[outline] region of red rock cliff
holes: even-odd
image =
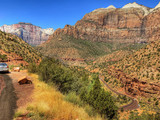
[[[92,41],[113,42],[127,43],[128,42],[147,42],[149,38],[155,39],[154,38],[153,34],[160,29],[160,20],[159,22],[160,16],[160,12],[159,8],[153,9],[148,8],[144,6],[136,4],[137,3],[133,3],[127,5],[122,8],[117,9],[113,7],[106,8],[102,8],[95,10],[91,13],[87,14],[79,21],[73,26],[67,25],[62,29],[57,29],[53,35],[53,37],[58,35],[61,34],[66,34],[74,37],[75,38],[79,38],[88,40]]]

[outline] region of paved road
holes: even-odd
[[[129,104],[123,106],[119,109],[123,108],[123,110],[134,110],[139,108],[140,107],[137,100],[136,99],[129,96],[126,97],[128,97],[133,101]],[[125,95],[114,90],[104,81],[102,77],[99,77],[100,81],[102,81],[106,87],[112,91],[113,92],[119,95]]]
[[[3,90],[0,96],[0,120],[12,120],[14,115],[14,110],[15,110],[17,106],[16,105],[17,98],[15,93],[14,92],[14,88],[12,83],[12,79],[6,74],[0,74],[0,76],[4,77],[5,82],[6,86]]]

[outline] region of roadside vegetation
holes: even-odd
[[[39,80],[38,75],[34,74],[30,74],[30,75],[33,79],[34,85],[34,92],[32,96],[32,102],[28,104],[25,108],[19,108],[15,115],[15,118],[19,118],[17,117],[20,116],[24,113],[28,113],[26,117],[30,118],[33,120],[74,120],[101,120],[103,119],[99,116],[101,115],[96,114],[93,116],[89,116],[87,112],[85,111],[89,109],[91,113],[92,111],[90,109],[92,108],[88,105],[84,108],[78,105],[72,103],[74,102],[78,100],[76,100],[74,99],[78,96],[74,96],[64,95],[58,91],[56,86],[49,84],[51,85],[49,85],[44,82]],[[72,102],[69,101],[73,100],[72,101]]]
[[[83,108],[90,117],[95,117],[99,114],[100,114],[102,118],[112,119],[116,119],[117,117],[117,112],[118,108],[115,104],[115,100],[112,96],[111,93],[106,91],[102,88],[98,78],[98,74],[91,74],[83,69],[77,68],[70,68],[67,66],[62,65],[60,62],[54,59],[50,58],[47,58],[43,60],[42,61],[36,68],[34,64],[33,64],[29,66],[29,72],[31,72],[38,73],[39,77],[40,80],[43,81],[52,87],[56,87],[64,96],[64,100],[69,102],[75,105]]]

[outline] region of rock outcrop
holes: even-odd
[[[139,95],[141,96],[148,97],[153,95],[154,94],[160,95],[160,83],[147,83],[146,81],[142,81],[134,77],[132,77],[124,73],[122,70],[118,69],[119,70],[114,69],[110,69],[109,68],[108,73],[111,75],[116,78],[120,80],[120,81],[124,86],[125,92],[128,94],[135,96]]]
[[[153,41],[154,40],[158,40],[160,37],[160,8],[158,8],[156,9],[146,16],[145,16],[143,20],[141,29],[142,37],[145,38],[145,37],[148,38]]]
[[[131,43],[140,42],[147,42],[155,30],[160,29],[159,18],[160,14],[159,7],[154,7],[154,12],[152,11],[151,13],[151,8],[146,7],[142,5],[140,5],[136,3],[130,3],[121,8],[115,8],[114,6],[110,6],[107,8],[103,8],[97,9],[92,12],[87,14],[79,21],[73,26],[67,25],[62,29],[57,29],[53,35],[52,37],[57,36],[61,34],[72,36],[75,38],[78,38],[92,41],[107,42]]]
[[[26,42],[30,44],[31,45],[37,45],[41,44],[47,40],[48,40],[48,38],[51,34],[55,33],[54,32],[53,28],[43,29],[40,27],[33,25],[29,23],[27,23],[19,22],[18,24],[8,25],[4,25],[0,27],[0,30],[4,32],[9,33],[16,35],[21,38]]]

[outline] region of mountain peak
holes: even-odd
[[[112,5],[111,5],[106,8],[108,9],[116,9],[116,7]]]
[[[133,2],[133,3],[126,4],[126,5],[122,7],[122,9],[125,8],[139,8],[143,10],[145,15],[148,15],[149,13],[149,9],[151,9],[147,7],[136,3],[137,2]]]
[[[138,8],[143,7],[135,2],[132,3],[127,4],[121,8],[133,8],[131,7],[135,8]]]
[[[160,1],[157,6],[156,5],[155,9],[160,8]]]

